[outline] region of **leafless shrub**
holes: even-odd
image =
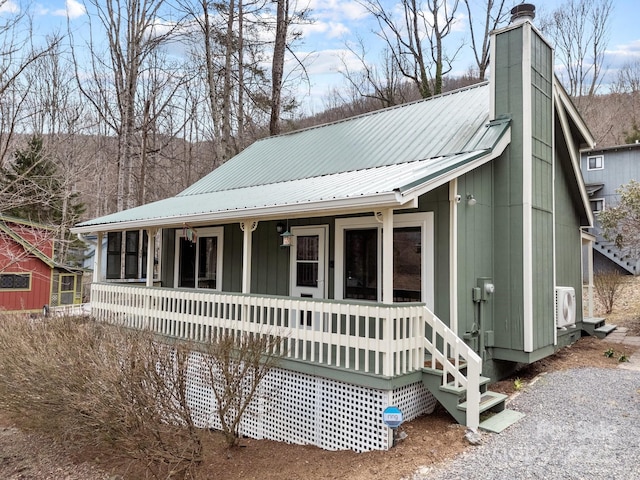
[[[143,460],[154,478],[195,478],[195,469],[201,461],[203,431],[194,425],[186,398],[187,370],[191,347],[187,344],[166,345],[159,343],[150,333],[129,331],[88,321],[79,322],[69,318],[29,321],[6,315],[0,318],[0,408],[11,414],[20,426],[44,432],[74,445],[110,446],[114,452],[125,458]]]
[[[236,336],[226,333],[204,347],[202,359],[204,367],[202,371],[202,380],[213,392],[216,402],[215,410],[221,425],[221,430],[229,447],[237,446],[241,435],[240,426],[243,417],[252,401],[257,398],[259,387],[262,381],[279,360],[283,352],[283,339],[279,336],[244,333]]]
[[[622,275],[616,271],[609,271],[596,274],[593,281],[596,296],[604,308],[606,314],[610,314],[613,310],[614,304],[618,297],[624,290],[624,280]]]

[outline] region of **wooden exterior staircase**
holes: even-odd
[[[594,317],[592,318],[584,318],[582,324],[582,330],[586,332],[589,336],[595,336],[600,339],[604,338],[610,333],[616,330],[616,325],[609,324],[605,324],[606,318]]]
[[[458,423],[465,425],[473,430],[479,429],[498,433],[524,416],[523,414],[504,408],[508,396],[487,389],[490,379],[481,375],[482,361],[476,352],[425,307],[427,333],[425,337],[425,365],[422,370],[422,381],[425,386]]]
[[[487,387],[490,381],[488,377],[480,376],[479,381],[480,391],[479,410],[480,420],[478,428],[482,430],[498,433],[524,416],[519,412],[507,409],[505,405],[508,396],[488,389]],[[466,425],[467,399],[467,392],[465,387],[455,385],[453,381],[443,383],[444,372],[436,368],[424,367],[422,379],[423,383],[439,402],[458,423]]]

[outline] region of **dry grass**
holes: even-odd
[[[125,330],[88,321],[62,318],[29,320],[6,316],[0,319],[0,407],[19,428],[34,432],[45,433],[71,446],[110,450],[115,457],[145,462],[147,472],[157,478],[165,478],[170,472],[173,478],[188,478],[202,459],[202,431],[193,424],[186,398],[186,372],[188,355],[191,350],[188,345],[177,345],[170,348],[157,343],[150,334]]]
[[[619,327],[627,328],[630,335],[640,336],[640,277],[623,276],[620,292],[616,297],[613,307],[610,313],[606,313],[607,307],[594,295],[594,316],[606,318],[606,323],[616,325]],[[586,309],[586,287],[583,306],[584,304]]]

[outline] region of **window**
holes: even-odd
[[[590,170],[597,170],[602,169],[604,168],[603,163],[603,158],[602,154],[597,156],[591,156],[587,158],[587,169]]]
[[[146,268],[148,241],[147,231],[139,230],[124,231],[124,238],[122,232],[109,232],[107,243],[107,266],[106,279],[142,279],[146,278]],[[121,271],[123,260],[124,262],[124,278]]]
[[[176,241],[176,255],[175,284],[179,287],[221,290],[222,262],[222,247],[223,227],[205,228],[193,230],[189,236],[183,230],[177,230]]]
[[[139,231],[127,231],[125,234],[125,278],[129,279],[138,278],[138,259],[139,237]]]
[[[319,255],[319,235],[304,235],[296,237],[297,246],[296,253],[296,286],[305,287],[318,287]]]
[[[344,288],[343,299],[360,299],[376,301],[378,297],[378,260],[379,256],[378,245],[378,228],[370,229],[352,229],[344,231],[344,251],[345,255],[344,268]]]
[[[382,250],[382,225],[372,217],[336,219],[336,239],[335,274],[335,297],[341,299],[357,299],[375,301],[381,301],[383,278],[382,264],[384,252]],[[433,212],[410,214],[399,214],[394,216],[393,249],[393,302],[425,302],[431,309],[433,305]]]
[[[594,213],[600,212],[600,211],[604,210],[604,200],[603,198],[600,198],[596,199],[591,199],[590,202],[591,208]]]
[[[394,278],[393,282],[394,294],[394,302],[421,302],[421,275],[422,256],[421,233],[420,227],[394,228],[394,257],[393,262]]]
[[[59,301],[60,305],[69,305],[74,303],[75,290],[76,286],[76,275],[72,274],[60,274],[60,299]]]
[[[31,278],[31,273],[2,273],[0,276],[0,290],[30,290]]]
[[[121,261],[121,252],[122,232],[108,232],[107,253],[107,264],[106,279],[120,279]]]

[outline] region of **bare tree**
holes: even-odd
[[[380,63],[371,63],[366,60],[366,49],[363,38],[358,38],[357,45],[347,44],[347,49],[357,58],[359,68],[354,70],[344,56],[341,57],[342,67],[340,72],[356,96],[375,100],[382,108],[404,103],[408,100],[402,87],[403,76],[399,70],[398,65],[394,60],[393,54],[387,46],[380,55]],[[351,102],[358,100],[353,96],[346,101]]]
[[[471,45],[478,70],[478,79],[484,82],[490,59],[489,54],[490,50],[489,41],[491,31],[499,27],[505,20],[508,12],[505,7],[506,0],[487,0],[482,3],[480,7],[476,1],[464,0],[468,16]]]
[[[632,62],[627,62],[619,69],[616,80],[611,88],[614,93],[628,93],[634,95],[640,93],[640,60],[636,60]]]
[[[138,131],[136,107],[140,96],[140,83],[143,79],[145,62],[172,37],[179,24],[168,20],[161,23],[162,10],[168,2],[164,0],[87,0],[95,15],[89,16],[91,36],[87,43],[90,56],[91,82],[79,81],[80,90],[101,118],[118,137],[117,161],[118,171],[117,210],[133,207],[139,198],[135,191],[135,180],[133,159],[136,155],[134,137]],[[74,55],[77,79],[81,79],[85,76],[80,74],[81,64],[75,46],[72,50]],[[97,38],[103,35],[107,40],[106,51],[100,51]],[[97,26],[92,22],[91,18],[97,18]]]
[[[574,97],[591,97],[595,95],[604,75],[604,56],[608,42],[611,15],[613,8],[613,0],[567,0],[551,13],[551,17],[543,20],[541,26],[543,30],[554,41],[556,53],[563,65],[563,70],[560,75],[569,94]]]
[[[215,398],[215,409],[223,433],[230,447],[237,445],[240,437],[240,424],[250,404],[260,397],[259,387],[266,376],[277,364],[283,352],[283,337],[267,334],[253,334],[245,333],[240,335],[223,334],[204,346],[202,358],[202,380],[212,391]]]
[[[289,0],[273,0],[277,3],[276,22],[276,30],[272,62],[272,82],[271,109],[269,129],[271,135],[276,135],[281,132],[279,123],[280,119],[282,94],[282,86],[287,38],[287,31],[290,23],[289,12]]]
[[[208,136],[215,149],[214,166],[222,163],[239,151],[245,143],[245,129],[248,119],[246,113],[254,105],[262,103],[262,99],[266,97],[267,83],[264,78],[264,69],[260,64],[260,58],[264,57],[266,44],[259,33],[266,28],[263,21],[265,1],[228,0],[224,2],[212,2],[205,0],[179,0],[180,7],[187,17],[189,27],[185,40],[189,45],[193,64],[200,72],[201,83],[206,94],[209,122],[200,122],[201,129],[208,130]]]
[[[87,142],[83,138],[83,132],[89,128],[88,119],[73,77],[73,67],[62,51],[61,46],[58,42],[50,42],[54,47],[30,65],[24,72],[25,81],[32,87],[25,104],[29,114],[31,132],[42,140],[41,158],[43,162],[51,162],[56,168],[56,184],[59,191],[47,193],[45,204],[51,203],[61,210],[55,217],[55,222],[60,230],[60,237],[56,239],[56,259],[63,264],[67,263],[70,247],[76,238],[69,233],[69,228],[79,220],[79,215],[85,210],[77,208],[80,192],[89,190],[87,179],[95,180],[95,175],[89,175],[90,171],[95,173],[91,164],[85,161],[92,153]],[[53,203],[54,198],[62,201]]]
[[[24,71],[34,62],[55,47],[60,40],[57,36],[51,38],[41,47],[34,43],[34,34],[28,9],[21,10],[17,9],[15,13],[10,9],[11,5],[8,0],[0,0],[0,9],[6,11],[0,18],[0,167],[4,167],[10,156],[14,138],[24,113],[24,103],[30,91],[30,84],[21,81]]]
[[[393,55],[394,60],[404,76],[414,82],[423,99],[442,92],[442,77],[450,71],[452,63],[460,49],[458,45],[450,55],[445,48],[445,39],[451,32],[458,6],[458,0],[451,2],[443,0],[428,0],[424,3],[419,0],[401,0],[399,5],[403,12],[398,18],[393,10],[384,6],[381,0],[357,0],[377,21],[381,29],[376,33],[385,41]]]

